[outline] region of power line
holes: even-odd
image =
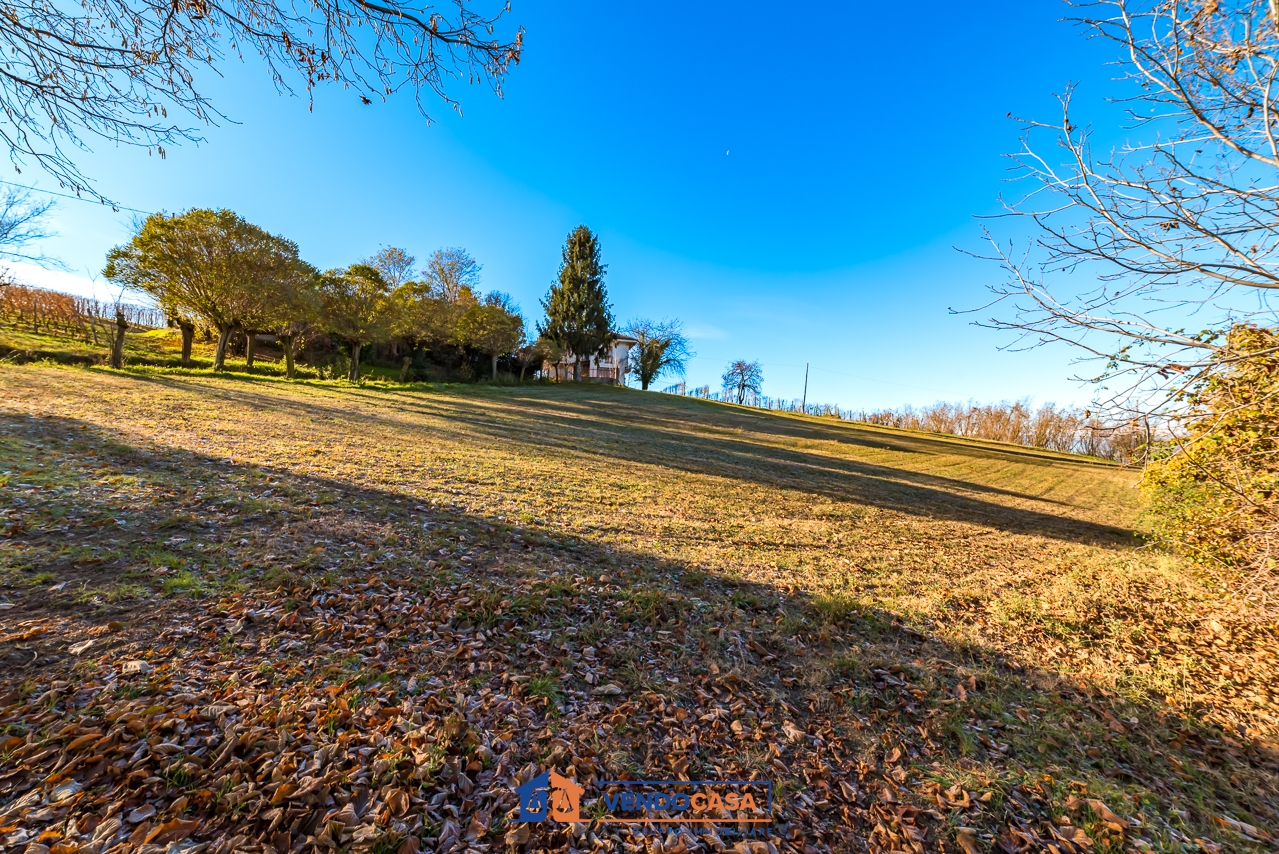
[[[143,214],[150,214],[151,212],[112,203],[98,202],[78,196],[53,191],[37,187],[29,186],[7,181],[0,180],[0,184],[16,187],[26,190],[37,192],[81,202],[109,205],[113,210],[123,210]]]
[[[812,370],[860,380],[916,390],[923,390],[945,395],[953,395],[950,391],[896,382],[842,372],[815,366]],[[770,363],[760,363],[762,367],[786,367],[797,368],[806,367],[806,365],[768,362]],[[730,359],[723,359],[712,356],[695,356],[692,360],[707,359],[727,364],[736,360]]]

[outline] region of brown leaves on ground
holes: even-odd
[[[0,843],[37,852],[456,852],[510,849],[679,854],[734,848],[742,854],[820,854],[827,851],[1093,854],[1143,849],[1267,850],[1278,822],[1264,627],[1240,625],[1153,587],[1172,573],[1107,574],[1097,567],[1121,553],[1069,539],[1104,534],[1086,509],[1045,536],[1012,532],[1018,525],[1055,525],[1039,503],[978,480],[990,457],[947,456],[945,472],[912,470],[943,454],[945,442],[797,422],[657,408],[619,415],[609,392],[548,390],[526,400],[317,392],[158,380],[142,393],[114,374],[58,418],[10,417],[0,443],[3,511],[15,535],[0,541],[8,609],[1,610],[0,737]],[[687,826],[513,825],[514,787],[549,767],[588,786],[584,812],[597,815],[595,781],[622,779],[761,779],[775,782],[773,825],[756,841],[695,834]],[[48,388],[23,387],[0,372],[7,407],[69,409],[73,375],[43,372]],[[1182,693],[1153,694],[1172,671],[1188,680]],[[1002,592],[982,600],[973,590],[993,583]]]
[[[213,854],[259,845],[262,852],[397,849],[459,851],[469,845],[557,846],[569,842],[573,830],[553,825],[511,827],[517,785],[548,765],[588,785],[638,771],[673,779],[758,778],[798,781],[792,794],[778,797],[768,842],[779,852],[940,850],[956,817],[996,828],[989,834],[963,823],[953,839],[964,852],[985,851],[983,836],[1008,853],[1056,848],[1068,854],[1089,851],[1102,839],[1053,817],[1062,808],[1119,842],[1130,838],[1129,823],[1097,798],[1071,796],[1059,803],[1055,781],[1023,782],[1004,794],[998,809],[987,792],[934,782],[928,761],[945,754],[925,736],[938,711],[919,703],[906,679],[871,694],[870,707],[835,729],[829,717],[744,680],[733,670],[691,672],[679,666],[698,636],[679,623],[657,631],[618,620],[616,591],[579,575],[552,611],[531,604],[545,579],[524,578],[485,629],[467,625],[463,616],[487,590],[467,581],[417,589],[383,581],[227,597],[165,622],[154,638],[146,672],[127,672],[133,659],[81,657],[74,680],[47,677],[0,697],[0,723],[13,733],[0,744],[11,764],[0,782],[7,845],[60,843],[67,850],[106,852],[123,843],[150,852],[176,842],[183,851],[208,842]],[[637,683],[624,698],[600,698],[583,676],[612,670],[638,650],[659,656],[652,676],[681,673],[679,693]],[[588,611],[612,629],[583,665],[579,640],[537,628],[539,610],[549,625],[559,609]],[[579,848],[622,851],[652,834],[593,825],[571,841]],[[707,839],[680,839],[684,851],[707,850]],[[1232,829],[1260,841],[1262,830],[1239,824]],[[893,745],[869,756],[867,737]],[[520,671],[561,675],[535,682]]]

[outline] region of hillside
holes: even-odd
[[[1271,850],[1279,823],[1279,695],[1274,627],[1258,627],[1221,601],[1212,581],[1144,546],[1135,472],[1081,457],[596,386],[363,387],[191,373],[0,365],[0,599],[0,717],[5,773],[0,774],[0,833],[64,850],[212,842],[209,851],[528,849],[704,851],[736,840],[691,836],[683,826],[512,824],[513,786],[550,767],[582,782],[624,779],[771,779],[776,799],[768,853],[824,851]],[[588,794],[583,813],[599,818],[605,807]]]

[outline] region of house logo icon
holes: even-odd
[[[544,772],[515,789],[520,801],[519,822],[540,822],[549,820],[566,823],[581,822],[580,799],[585,790],[574,781],[555,772]]]

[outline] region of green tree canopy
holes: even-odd
[[[541,303],[548,317],[538,332],[571,352],[574,358],[574,379],[579,381],[582,362],[594,355],[601,355],[614,338],[612,330],[613,318],[603,281],[607,266],[601,262],[598,237],[584,224],[570,232],[562,253],[562,261],[557,283],[552,286],[547,298]]]
[[[159,304],[202,319],[219,331],[214,370],[223,369],[227,340],[236,329],[262,329],[271,316],[287,305],[295,291],[309,281],[315,271],[299,259],[296,244],[250,223],[230,210],[192,209],[174,216],[159,213],[149,216],[129,243],[110,249],[103,274],[109,281],[151,295]]]
[[[493,380],[497,375],[497,361],[499,356],[512,352],[519,344],[523,336],[524,322],[522,317],[499,305],[480,304],[470,308],[459,320],[457,334],[462,342],[490,356]]]
[[[330,270],[322,277],[319,284],[320,315],[323,326],[332,336],[348,344],[351,351],[349,379],[358,383],[360,350],[363,346],[388,336],[396,324],[395,304],[390,287],[377,269],[367,264],[355,264],[344,270]]]
[[[305,283],[301,283],[277,307],[264,331],[276,334],[285,358],[287,378],[292,379],[295,374],[295,349],[298,343],[323,326],[323,307],[320,289],[322,278],[318,272],[313,271]]]

